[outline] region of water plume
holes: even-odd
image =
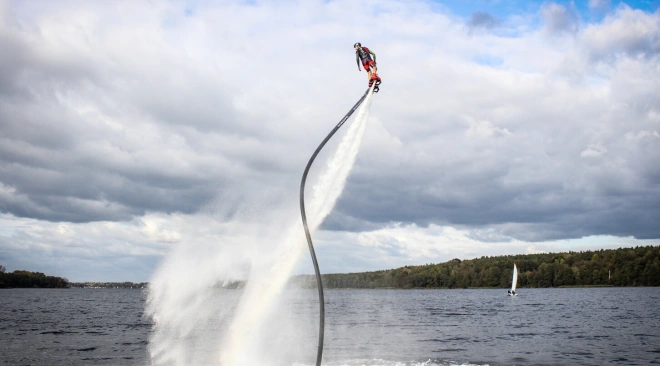
[[[154,326],[149,345],[150,358],[154,365],[212,364],[226,366],[265,365],[281,364],[280,356],[286,354],[298,360],[314,353],[316,348],[300,349],[298,342],[289,342],[284,348],[268,346],[273,329],[303,325],[294,323],[278,324],[277,319],[283,314],[274,315],[280,295],[301,257],[306,251],[306,243],[299,214],[294,204],[280,210],[240,210],[230,222],[213,224],[221,234],[220,243],[214,242],[212,235],[207,242],[180,246],[170,253],[151,280],[147,304],[147,313],[153,320]],[[313,233],[331,211],[340,195],[357,156],[367,123],[372,94],[370,92],[334,153],[330,157],[312,189],[312,197],[307,210],[309,228]],[[219,285],[228,285],[242,278],[249,279],[242,291],[221,289]],[[254,213],[261,211],[278,213],[257,217]],[[213,222],[213,218],[205,218],[207,223]],[[306,334],[304,329],[297,334]]]

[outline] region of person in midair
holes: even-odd
[[[370,83],[374,80],[380,80],[377,74],[376,58],[376,54],[370,50],[366,47],[362,47],[360,42],[354,44],[354,48],[356,51],[356,61],[358,66],[358,70],[361,71],[360,62],[368,74],[368,79]],[[373,60],[372,56],[373,54]]]

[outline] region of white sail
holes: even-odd
[[[517,284],[517,281],[518,273],[516,265],[514,263],[513,275],[511,293],[515,292]]]

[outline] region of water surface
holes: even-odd
[[[506,290],[326,290],[326,331],[324,365],[343,365],[602,365],[606,364],[637,365],[660,364],[660,288],[575,288],[571,289],[520,289],[517,297],[506,297]],[[0,365],[150,365],[147,349],[152,323],[143,316],[146,294],[140,290],[102,289],[13,289],[0,292]],[[308,324],[305,342],[291,346],[286,343],[297,339],[284,328],[273,341],[277,347],[301,348],[289,358],[273,363],[285,365],[313,365],[316,349],[316,290],[287,291],[280,305],[290,309],[289,315],[296,324]],[[240,290],[218,290],[216,301],[237,302]],[[180,339],[194,348],[209,341],[197,344],[189,339]],[[208,334],[213,327],[211,322],[205,324]]]

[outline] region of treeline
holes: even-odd
[[[8,273],[5,272],[5,267],[0,265],[0,288],[65,288],[69,287],[69,281],[65,278],[51,276],[47,276],[43,273],[18,270]]]
[[[474,288],[505,288],[511,286],[513,265],[518,267],[518,287],[541,288],[568,286],[660,286],[660,246],[641,247],[579,252],[534,254],[485,257],[468,260],[454,259],[445,263],[416,266],[406,266],[401,268],[371,272],[321,275],[325,288]],[[290,283],[297,286],[308,287],[316,287],[315,277],[310,275],[292,277]]]
[[[69,284],[71,288],[92,288],[123,289],[144,289],[148,287],[148,283],[144,282],[140,283],[126,282],[73,282]]]

